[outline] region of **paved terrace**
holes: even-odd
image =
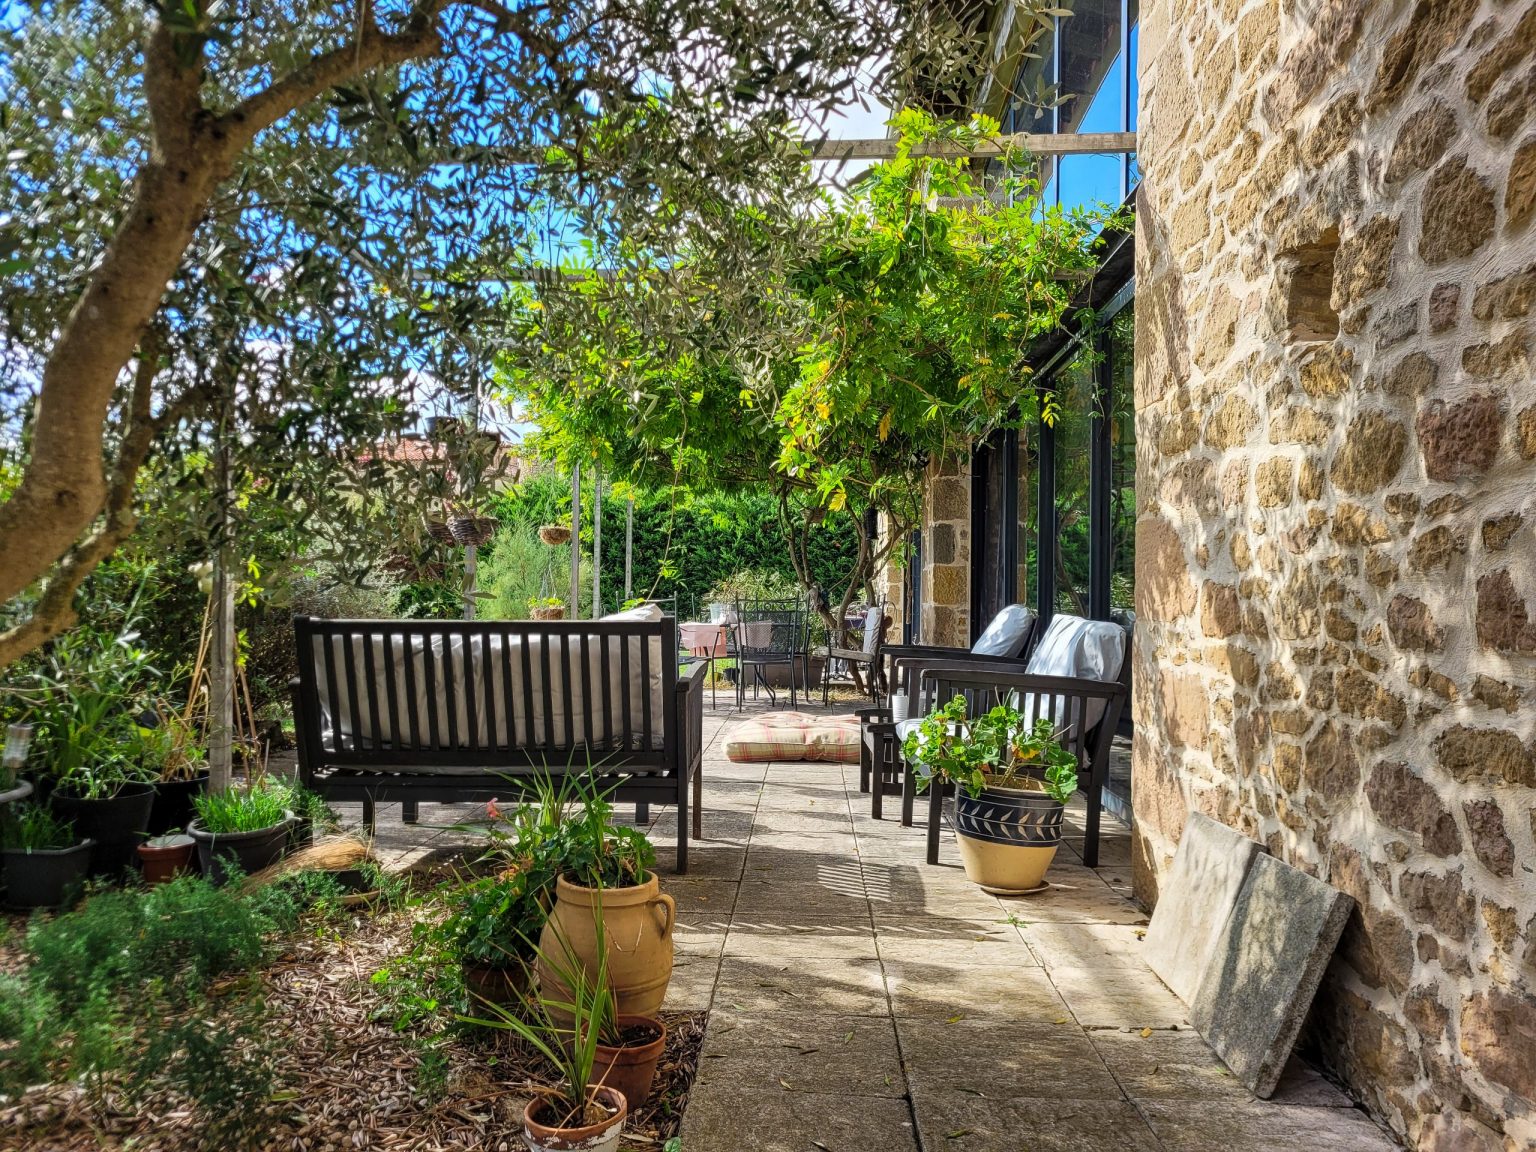
[[[704,833],[692,850],[688,877],[671,879],[673,814],[663,809],[652,823],[664,884],[678,901],[677,960],[667,1007],[711,1009],[705,1047],[683,1125],[684,1152],[1318,1152],[1370,1152],[1397,1146],[1339,1090],[1295,1060],[1275,1100],[1255,1101],[1190,1028],[1185,1008],[1138,955],[1146,918],[1130,899],[1129,837],[1109,818],[1097,870],[1081,864],[1081,815],[1048,876],[1054,887],[1038,897],[992,898],[966,880],[948,832],[938,867],[924,864],[923,827],[901,828],[891,803],[884,821],[871,820],[855,766],[815,763],[731,764],[724,758],[722,733],[738,716],[723,707],[706,712]],[[381,810],[381,847],[418,839],[424,829],[399,826],[397,807]],[[423,825],[452,823],[463,811],[423,806]]]

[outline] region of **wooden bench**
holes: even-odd
[[[419,802],[480,802],[525,793],[537,774],[582,773],[617,802],[635,802],[637,823],[646,821],[650,803],[674,803],[677,816],[676,872],[686,873],[689,829],[699,838],[704,664],[678,675],[676,620],[640,610],[597,621],[512,621],[294,620],[299,675],[291,682],[301,783],[330,800],[363,802],[365,820],[372,829],[377,802],[402,802],[406,822],[414,822]]]

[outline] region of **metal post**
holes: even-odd
[[[477,547],[471,543],[465,547],[464,564],[463,617],[467,622],[475,619],[477,563]]]
[[[236,652],[234,600],[236,578],[232,570],[229,514],[231,490],[229,453],[226,440],[229,430],[226,424],[218,451],[217,471],[220,487],[220,519],[214,563],[213,610],[210,622],[212,630],[208,671],[208,728],[209,790],[216,793],[228,790],[232,781],[234,722],[234,695]]]
[[[580,549],[579,542],[581,523],[580,490],[580,465],[574,464],[572,470],[572,496],[571,517],[572,537],[570,543],[570,570],[569,603],[570,619],[580,619],[579,600],[581,587],[580,568]]]
[[[600,464],[595,464],[594,469],[593,510],[594,532],[594,559],[592,577],[593,600],[591,616],[595,619],[602,615],[602,605],[600,591],[602,556],[601,528],[602,524],[602,476]]]
[[[627,502],[626,513],[625,557],[624,576],[624,598],[627,603],[632,597],[632,561],[634,502],[631,497]]]

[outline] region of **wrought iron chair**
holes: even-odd
[[[737,666],[737,709],[744,707],[746,682],[750,670],[755,698],[759,683],[768,690],[771,705],[776,703],[776,693],[763,675],[763,668],[782,665],[788,669],[791,708],[797,705],[797,663],[803,674],[808,648],[808,621],[805,606],[796,600],[738,601],[736,605],[736,622],[730,629]]]

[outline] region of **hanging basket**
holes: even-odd
[[[554,524],[548,524],[540,527],[538,533],[542,542],[549,546],[558,546],[569,542],[572,535],[570,527],[566,525]]]
[[[474,516],[454,516],[449,522],[452,538],[459,544],[465,546],[478,546],[486,544],[493,538],[498,522],[495,518]]]
[[[451,545],[457,542],[448,523],[439,519],[428,518],[425,522],[426,531],[434,540]]]
[[[552,621],[563,620],[565,613],[565,606],[549,606],[547,607],[536,607],[530,610],[530,619],[538,621]]]

